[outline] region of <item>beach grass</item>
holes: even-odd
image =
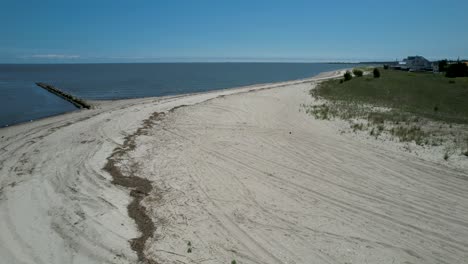
[[[349,121],[352,132],[367,131],[369,135],[377,138],[385,133],[393,137],[398,138],[400,142],[414,142],[418,145],[439,146],[448,141],[457,148],[468,149],[468,78],[449,79],[440,74],[428,73],[417,73],[380,69],[381,74],[380,78],[375,78],[371,75],[367,75],[344,82],[335,79],[323,82],[316,87],[310,90],[310,94],[320,102],[306,107],[306,112],[318,119],[328,120],[337,118]]]
[[[337,80],[332,80],[324,82],[315,89],[312,90],[312,94],[317,97],[333,101],[353,102],[381,107],[387,107],[393,109],[436,120],[440,120],[452,123],[468,123],[468,78],[456,78],[455,80],[449,79],[440,74],[428,73],[415,73],[380,69],[381,74],[381,78],[374,78],[371,76],[366,76],[342,83]]]

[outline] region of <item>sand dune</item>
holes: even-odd
[[[142,201],[157,230],[147,241],[143,252],[146,260],[161,263],[229,263],[234,259],[239,263],[463,263],[468,257],[468,173],[420,159],[408,153],[351,140],[341,135],[324,121],[317,121],[301,111],[300,104],[311,102],[307,92],[316,83],[312,80],[265,85],[193,95],[129,100],[101,103],[98,109],[72,113],[0,130],[0,263],[136,263],[139,257],[130,247],[129,240],[140,236],[134,221],[128,216],[127,205],[132,201],[127,188],[112,184],[112,176],[103,169],[115,149],[125,148],[125,138],[135,133],[156,112],[165,113],[163,118],[151,121],[134,139],[135,146],[117,161],[123,171],[151,181],[153,189]]]

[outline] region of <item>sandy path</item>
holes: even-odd
[[[280,84],[264,85],[192,95],[171,97],[128,100],[100,103],[98,110],[80,111],[7,128],[0,129],[0,263],[136,263],[137,255],[130,249],[129,240],[139,236],[134,221],[128,217],[126,206],[131,202],[128,189],[111,184],[111,176],[102,169],[113,150],[124,142],[124,137],[135,132],[141,126],[143,121],[155,112],[164,112],[176,106],[196,104],[219,96],[302,82],[298,81]]]
[[[161,263],[229,263],[234,259],[241,263],[464,263],[468,258],[468,174],[419,159],[410,154],[351,140],[341,135],[324,121],[317,121],[300,111],[300,104],[312,99],[307,94],[312,85],[308,83],[218,98],[193,106],[181,108],[170,114],[147,134],[138,138],[138,147],[131,155],[131,161],[141,165],[137,174],[151,180],[158,190],[144,201],[158,227],[155,236],[147,245],[146,254]]]

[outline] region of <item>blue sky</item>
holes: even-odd
[[[178,0],[166,1],[122,1],[116,0],[40,1],[2,0],[0,4],[0,63],[117,62],[192,61],[341,61],[392,60],[409,55],[422,55],[432,59],[443,58],[468,58],[468,0],[404,0],[380,1],[376,0],[340,1],[335,0],[321,1],[247,1],[243,0],[229,1],[214,0],[182,1]]]

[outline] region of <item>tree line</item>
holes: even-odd
[[[450,78],[461,77],[468,77],[468,65],[464,62],[459,61],[461,60],[457,60],[457,62],[453,63],[449,63],[449,61],[445,59],[438,62],[439,70],[439,72],[445,72],[445,76]]]

